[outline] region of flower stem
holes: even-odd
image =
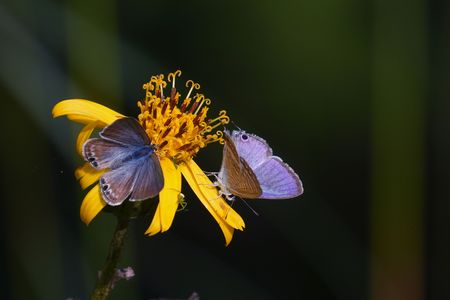
[[[118,222],[112,239],[110,244],[107,258],[102,270],[99,273],[98,279],[95,287],[91,295],[91,300],[101,300],[106,299],[109,294],[114,287],[114,283],[113,281],[116,269],[117,264],[123,247],[125,238],[127,233],[129,222],[129,218],[124,218],[118,217]]]

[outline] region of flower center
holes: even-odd
[[[149,82],[142,86],[146,91],[146,95],[144,100],[138,102],[138,106],[141,111],[138,118],[148,135],[151,141],[157,148],[156,152],[159,157],[167,157],[179,163],[189,160],[202,148],[208,144],[217,141],[223,144],[222,131],[212,131],[217,127],[221,125],[228,124],[230,120],[225,111],[220,111],[219,116],[213,119],[207,119],[207,114],[211,100],[198,93],[191,98],[192,91],[200,89],[200,85],[189,79],[186,83],[186,87],[190,89],[187,95],[181,102],[180,100],[181,94],[176,90],[175,83],[175,79],[181,75],[181,70],[169,74],[167,80],[172,83],[169,94],[167,96],[163,93],[168,83],[164,80],[164,75],[152,76]]]

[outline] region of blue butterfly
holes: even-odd
[[[101,193],[104,200],[110,205],[115,206],[120,205],[128,196],[130,201],[138,201],[147,199],[156,196],[164,186],[164,179],[159,160],[155,153],[155,146],[151,144],[150,140],[145,131],[136,119],[127,117],[117,120],[103,129],[100,133],[100,138],[92,138],[87,140],[83,146],[83,155],[86,161],[90,163],[96,170],[110,169],[99,180]]]
[[[236,196],[247,199],[287,199],[299,196],[303,193],[303,186],[299,177],[291,167],[282,161],[282,159],[273,155],[272,150],[265,140],[256,135],[248,133],[242,130],[235,130],[231,132],[224,130],[224,142],[222,166],[217,176],[217,183],[221,193],[231,200]]]

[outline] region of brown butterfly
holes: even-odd
[[[239,156],[234,143],[231,139],[229,132],[225,130],[224,135],[224,140],[225,142],[223,150],[223,159],[221,169],[217,175],[218,183],[221,193],[227,197],[227,199],[232,200],[234,195],[243,198],[251,199],[258,198],[262,193],[261,187],[255,174],[245,160]]]

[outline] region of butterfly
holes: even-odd
[[[249,199],[285,199],[297,197],[303,193],[303,188],[302,183],[299,177],[281,158],[272,155],[272,150],[265,140],[253,134],[249,134],[242,130],[235,130],[231,132],[225,130],[222,166],[217,176],[217,181],[221,194],[225,195],[227,199],[232,200],[234,196]]]
[[[130,117],[126,117],[117,120],[105,128],[99,134],[101,138],[92,138],[87,140],[84,144],[82,153],[86,161],[90,163],[92,167],[98,170],[109,169],[106,173],[102,175],[99,181],[102,196],[106,203],[113,206],[120,205],[128,196],[130,201],[138,201],[154,197],[160,192],[164,185],[164,179],[159,160],[155,153],[155,149],[145,131],[136,119]]]

